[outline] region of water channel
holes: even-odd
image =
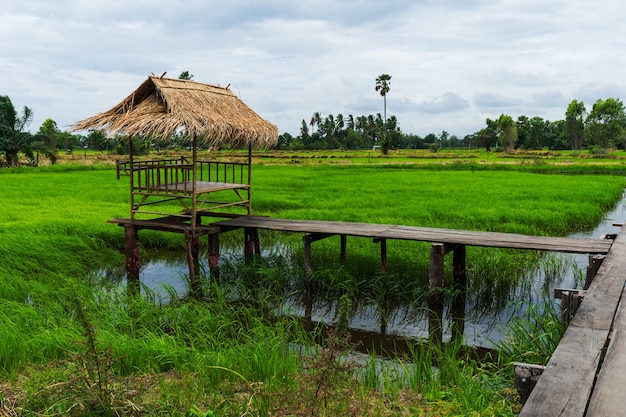
[[[523,288],[514,288],[508,296],[508,300],[516,300],[490,314],[472,314],[473,304],[468,301],[464,323],[464,336],[465,344],[473,347],[490,349],[505,336],[507,323],[516,317],[522,317],[530,304],[560,303],[551,299],[554,288],[580,288],[589,259],[587,255],[551,253],[547,255],[546,266],[529,271],[530,277]],[[359,300],[358,309],[350,321],[353,340],[360,340],[364,346],[370,346],[374,343],[392,348],[406,340],[425,339],[429,338],[428,314],[423,307],[412,305],[394,307],[386,317],[384,334],[381,334],[381,321],[380,308],[374,303]],[[188,267],[185,255],[181,249],[180,253],[169,253],[149,252],[142,261],[140,277],[143,288],[148,291],[161,303],[170,302],[172,297],[181,297],[189,293]],[[277,314],[287,314],[306,318],[314,323],[333,323],[337,302],[318,300],[303,301],[301,296],[296,295],[287,298],[277,310]],[[617,233],[620,229],[613,224],[626,221],[626,192],[616,205],[593,230],[574,233],[571,237],[598,238],[604,234]],[[288,259],[294,259],[291,253],[297,249],[278,243],[272,247],[262,248],[261,257],[283,256]],[[241,247],[222,247],[220,262],[236,262],[243,257]],[[100,271],[103,275],[125,287],[125,271],[121,268],[116,271]],[[451,334],[451,320],[444,320],[443,339],[449,339]],[[444,312],[445,318],[449,312]]]

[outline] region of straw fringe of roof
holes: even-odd
[[[171,138],[176,134],[196,135],[199,143],[215,146],[248,147],[269,147],[275,144],[278,138],[278,128],[260,117],[227,88],[200,83],[188,80],[170,79],[151,76],[124,100],[109,110],[78,122],[72,126],[72,130],[82,130],[103,129],[110,135],[147,136],[152,137]]]

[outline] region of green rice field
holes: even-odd
[[[254,280],[250,292],[205,280],[205,300],[184,299],[168,304],[157,303],[148,291],[142,299],[130,298],[117,286],[107,285],[95,271],[102,268],[123,268],[124,230],[106,220],[129,215],[128,179],[117,180],[111,164],[67,161],[55,167],[0,169],[0,416],[42,415],[207,416],[408,416],[513,416],[519,411],[510,363],[536,351],[544,361],[561,334],[551,311],[530,311],[527,319],[511,323],[511,340],[484,362],[464,353],[460,345],[432,346],[416,344],[410,355],[389,360],[372,355],[360,361],[347,354],[353,348],[343,326],[354,305],[351,296],[360,291],[373,298],[395,286],[398,298],[427,274],[428,260],[413,243],[395,242],[389,246],[390,272],[382,277],[375,272],[379,256],[368,241],[350,243],[350,264],[343,268],[334,258],[337,242],[320,242],[315,261],[319,285],[336,294],[338,305],[336,330],[326,334],[305,332],[299,319],[272,314],[281,294]],[[569,157],[491,166],[465,154],[460,163],[413,163],[405,156],[373,164],[366,153],[337,164],[334,158],[307,158],[305,162],[288,162],[305,158],[290,154],[286,163],[273,163],[269,157],[258,158],[253,169],[253,213],[280,218],[336,220],[562,236],[591,228],[620,200],[626,183],[620,158],[590,167]],[[539,261],[535,254],[504,251],[475,251],[468,259],[473,288],[481,289],[481,280],[505,279],[519,269]],[[181,236],[145,231],[140,232],[141,251],[182,248]],[[245,278],[281,283],[284,267],[267,261]],[[295,245],[302,241],[300,236],[269,233],[263,239]]]

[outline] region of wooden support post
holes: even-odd
[[[429,287],[428,297],[429,313],[429,337],[431,344],[440,345],[443,343],[443,324],[442,320],[443,312],[444,265],[444,244],[436,243],[431,245],[430,256]]]
[[[189,276],[191,295],[196,298],[202,298],[202,290],[198,275],[197,275],[199,251],[199,247],[198,236],[189,231],[185,231],[185,242],[186,254],[189,270]]]
[[[429,285],[428,302],[430,308],[443,308],[444,269],[444,244],[438,243],[434,243],[431,245],[430,256]]]
[[[606,256],[607,255],[589,255],[589,264],[587,268],[586,275],[585,283],[583,289],[588,289],[596,275]]]
[[[208,265],[210,269],[210,275],[215,278],[219,278],[219,259],[220,255],[219,238],[219,233],[208,234]]]
[[[522,405],[526,402],[541,375],[545,369],[545,366],[521,363],[514,363],[514,385],[520,396],[520,401]]]
[[[304,252],[304,258],[305,280],[305,286],[307,294],[310,295],[312,287],[312,266],[311,251],[312,235],[307,234],[303,236]]]
[[[309,294],[311,289],[312,270],[311,247],[311,243],[335,235],[331,233],[311,233],[303,235],[304,251],[304,259],[305,277],[305,281],[306,289]]]
[[[124,224],[125,242],[125,251],[127,280],[127,294],[134,297],[140,294],[140,263],[138,239],[138,228],[132,224]]]
[[[248,186],[247,191],[248,202],[246,206],[247,211],[247,215],[250,215],[252,210],[252,186],[251,188],[252,180],[252,145],[250,144],[248,148],[248,156],[247,160],[248,166],[248,175],[247,182]]]
[[[585,290],[554,288],[554,298],[557,298],[561,300],[561,324],[565,326],[568,325],[576,313],[583,299],[586,294]]]
[[[259,240],[258,229],[254,228],[244,228],[245,243],[244,244],[244,257],[248,258],[252,255],[260,255],[260,244]]]
[[[464,334],[467,285],[466,264],[466,245],[458,245],[453,252],[453,296],[451,309],[452,321],[452,333],[451,337],[453,341],[461,340]]]
[[[347,239],[346,235],[340,235],[340,243],[341,247],[340,252],[340,263],[345,266],[346,260]]]
[[[377,240],[380,242],[381,263],[381,271],[384,273],[388,272],[387,271],[387,246],[386,244],[387,240],[383,238],[382,238]]]
[[[197,211],[197,195],[196,191],[197,187],[197,134],[194,133],[192,139],[192,175],[191,182],[192,180],[191,213],[191,225],[194,230],[197,225],[198,220]]]

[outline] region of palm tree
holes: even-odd
[[[386,154],[388,149],[388,144],[386,140],[386,120],[387,122],[386,113],[386,96],[390,89],[390,85],[391,75],[387,74],[381,74],[376,80],[375,90],[380,92],[381,96],[383,97],[384,103],[383,139],[382,146],[382,152]]]

